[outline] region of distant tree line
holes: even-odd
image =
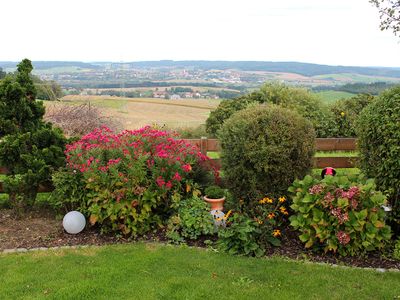
[[[184,86],[207,87],[218,87],[218,85],[214,83],[185,82],[177,82],[155,81],[145,81],[141,82],[124,82],[122,87],[129,88],[152,87],[163,87]],[[121,88],[122,82],[87,82],[87,81],[83,83],[70,83],[62,85],[65,88],[83,88],[102,89]]]
[[[48,81],[40,79],[40,77],[30,74],[29,75],[35,87],[36,91],[36,95],[37,99],[44,100],[56,100],[62,97],[63,96],[63,92],[61,87],[57,82],[53,81]],[[1,68],[0,69],[0,79],[2,79],[6,77],[7,73]],[[8,75],[11,77],[15,77],[17,73],[9,73]]]
[[[351,83],[339,86],[321,86],[315,87],[314,86],[313,91],[324,91],[328,90],[341,91],[356,94],[363,94],[378,95],[383,91],[390,88],[394,87],[396,84],[392,83],[382,82],[375,82],[373,83]]]

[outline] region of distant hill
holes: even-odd
[[[38,69],[41,70],[54,68],[71,67],[75,67],[89,69],[97,69],[101,68],[101,66],[89,63],[82,62],[66,61],[34,61],[32,62],[34,69]],[[19,62],[1,62],[0,60],[0,67],[4,69],[7,68],[16,68],[17,63]]]
[[[372,76],[376,76],[400,78],[400,68],[376,67],[339,66],[335,66],[295,62],[279,62],[257,61],[204,61],[200,60],[186,61],[160,60],[162,61],[147,61],[123,63],[113,62],[95,62],[89,63],[81,62],[59,61],[33,61],[34,69],[46,69],[64,67],[75,67],[89,69],[100,69],[107,65],[112,64],[114,67],[120,64],[129,65],[135,68],[193,68],[205,70],[216,69],[220,70],[235,69],[245,71],[257,71],[280,72],[294,73],[306,76],[312,76],[343,73],[351,73]],[[0,67],[4,68],[16,68],[16,62],[0,62]]]
[[[165,67],[178,68],[186,68],[190,67],[207,70],[212,69],[226,70],[227,69],[236,69],[246,71],[258,71],[281,72],[295,73],[306,76],[312,76],[328,74],[348,73],[352,73],[371,76],[379,76],[400,78],[400,68],[374,67],[341,66],[334,66],[295,62],[278,62],[256,61],[183,61],[164,60],[160,61],[152,61],[134,62],[128,63],[137,68],[146,68],[150,67],[159,68]]]
[[[151,61],[129,62],[120,63],[116,62],[93,62],[89,63],[83,62],[57,61],[33,61],[34,68],[40,70],[64,67],[75,67],[85,69],[101,69],[111,65],[115,68],[121,65],[128,65],[132,68],[191,68],[205,70],[209,70],[213,69],[222,70],[233,69],[245,71],[264,71],[271,72],[294,73],[309,77],[314,76],[332,74],[340,74],[347,73],[374,76],[400,78],[400,67],[393,68],[383,67],[368,67],[346,66],[335,66],[296,62],[279,62],[257,61],[214,61],[192,60],[184,61],[163,60],[159,61]],[[0,67],[4,68],[16,68],[16,62],[0,62]]]

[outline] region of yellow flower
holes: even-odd
[[[273,199],[269,198],[266,198],[266,202],[269,203],[273,203]]]
[[[281,208],[280,206],[280,210],[282,213],[286,212],[286,208],[282,206]]]
[[[286,201],[286,198],[283,196],[279,198],[279,202],[282,203]]]
[[[280,230],[277,229],[273,231],[273,235],[274,237],[281,236],[281,234]]]
[[[343,118],[345,116],[345,112],[342,111],[340,114]]]
[[[270,219],[273,219],[275,216],[275,214],[273,213],[269,213],[267,217]]]
[[[229,210],[228,212],[224,217],[225,220],[229,217],[232,212],[232,210]]]

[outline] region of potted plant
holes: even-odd
[[[211,207],[211,210],[218,210],[222,211],[223,209],[223,204],[225,200],[225,192],[221,187],[217,186],[210,186],[205,189],[205,193],[204,200],[209,203],[210,203]]]

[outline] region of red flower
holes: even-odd
[[[163,187],[165,184],[165,183],[164,179],[160,176],[156,179],[156,182],[159,187]]]
[[[178,172],[177,171],[173,177],[173,180],[180,181],[181,181],[182,178]]]
[[[182,166],[183,171],[188,173],[189,172],[193,169],[192,168],[190,164],[186,164]]]

